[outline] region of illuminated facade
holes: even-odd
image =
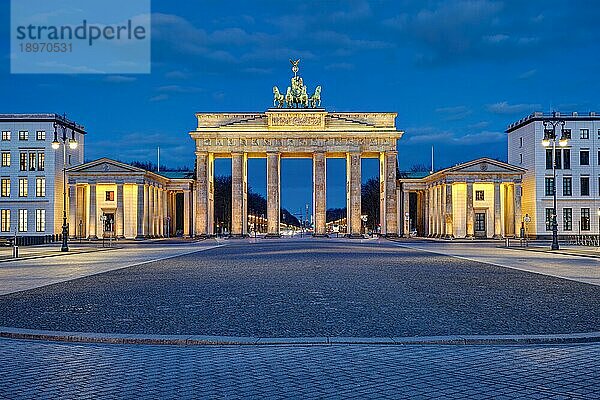
[[[398,198],[401,232],[405,236],[412,235],[443,238],[498,238],[518,236],[521,225],[521,203],[522,191],[521,182],[525,169],[487,158],[482,158],[419,177],[401,176],[398,180]]]

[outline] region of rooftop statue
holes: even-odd
[[[304,85],[303,80],[298,74],[298,65],[301,59],[294,60],[290,59],[290,63],[292,64],[292,71],[294,75],[291,79],[291,86],[288,86],[285,95],[281,94],[277,86],[272,87],[274,96],[273,102],[273,106],[279,108],[284,108],[284,106],[288,108],[315,108],[321,106],[321,100],[320,96],[321,92],[321,86],[317,86],[314,93],[311,95],[308,94],[306,85]]]

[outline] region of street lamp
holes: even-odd
[[[72,150],[76,149],[78,144],[75,138],[75,130],[71,126],[71,137],[67,138],[67,131],[69,127],[62,123],[54,122],[54,139],[51,144],[52,148],[55,150],[59,149],[62,141],[63,153],[63,214],[62,239],[61,252],[69,252],[68,243],[69,228],[68,226],[66,208],[66,196],[67,184],[66,179],[67,157],[67,146]],[[62,133],[62,136],[58,137],[58,132],[59,128]],[[62,118],[66,121],[66,116]]]
[[[553,181],[553,201],[552,224],[552,241],[551,250],[559,250],[558,235],[557,212],[556,171],[556,143],[557,139],[556,128],[560,126],[560,137],[558,140],[559,146],[563,147],[567,145],[570,134],[570,131],[564,129],[565,121],[566,120],[558,118],[556,113],[553,113],[552,117],[550,117],[543,119],[544,128],[544,136],[541,144],[545,147],[552,145],[552,159]]]

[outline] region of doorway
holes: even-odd
[[[483,212],[479,211],[481,212],[475,212],[474,231],[475,238],[476,237],[481,238],[485,238],[486,236],[486,213],[484,210]]]

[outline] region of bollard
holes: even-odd
[[[15,245],[14,247],[13,245],[13,258],[18,258],[19,256],[19,247]]]
[[[505,247],[508,247],[506,248],[510,247],[510,240],[507,236],[505,239]]]

